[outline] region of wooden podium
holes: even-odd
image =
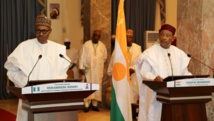
[[[57,84],[61,82],[66,82],[73,83],[73,82],[83,85],[81,84],[85,84],[88,86],[85,88],[90,88],[87,90],[75,90],[62,92],[38,93],[26,94],[22,94],[23,89],[22,88],[12,87],[12,86],[7,88],[20,99],[22,99],[22,108],[28,112],[28,121],[78,121],[77,109],[78,110],[82,109],[84,108],[84,104],[83,99],[90,95],[91,94],[97,90],[92,89],[94,84],[86,83],[79,82],[79,80],[48,80],[40,81],[42,80],[38,81],[33,81],[31,82],[29,87],[32,87],[32,91],[33,90],[33,86],[39,86],[36,84],[40,84],[41,86],[45,84]]]
[[[188,87],[186,86],[182,87],[180,84],[183,79],[180,80],[165,82],[143,81],[143,83],[152,89],[156,92],[157,92],[157,97],[156,97],[158,101],[162,102],[163,105],[162,110],[162,114],[161,121],[207,121],[207,119],[205,103],[211,101],[212,97],[211,93],[214,92],[214,84],[205,85],[205,86],[199,85],[201,86],[192,86]],[[203,81],[200,81],[201,83],[206,82],[214,82],[214,79],[206,78],[201,78]],[[210,80],[208,81],[204,81],[205,80]],[[194,83],[194,78],[193,81]]]

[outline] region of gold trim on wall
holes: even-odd
[[[162,0],[156,0],[160,5],[160,13],[161,21],[161,25],[165,24],[166,20],[166,14],[165,9],[165,5]]]
[[[39,4],[43,6],[44,7],[41,12],[41,14],[46,15],[44,12],[45,12],[47,8],[46,7],[46,0],[45,0],[45,4],[43,1],[44,0],[37,0]]]

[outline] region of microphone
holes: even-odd
[[[64,57],[64,55],[60,54],[59,55],[60,57],[65,59],[66,60],[71,64],[72,64],[71,67],[68,68],[71,70],[76,66],[76,63],[72,63],[71,61]],[[80,69],[78,67],[75,68]]]
[[[29,84],[30,79],[29,81],[30,76],[38,62],[42,57],[42,55],[39,55],[37,61],[30,72],[28,76],[28,78],[27,83],[25,87],[30,85]]]
[[[60,57],[65,59],[66,60],[73,65],[68,69],[73,69],[71,68],[75,67],[79,70],[80,70],[76,65],[76,63],[73,63],[66,58],[61,54],[59,54]],[[85,74],[84,75],[84,79],[85,77],[84,82],[87,82]]]
[[[168,55],[170,63],[172,75],[172,82],[174,80],[173,77],[173,71],[172,64],[170,56],[171,56],[169,52]]]
[[[214,69],[204,63],[193,57],[189,54],[187,54],[187,56],[194,60],[195,60],[200,63],[212,70],[213,74],[213,79],[214,77]]]

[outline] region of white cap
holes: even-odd
[[[69,42],[71,41],[67,38],[65,38],[64,42]]]
[[[114,35],[112,35],[111,38],[114,39],[117,37]]]

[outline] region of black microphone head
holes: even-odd
[[[170,57],[170,53],[168,53],[169,58]]]
[[[38,59],[41,59],[42,57],[42,55],[39,55]]]
[[[61,54],[58,55],[62,58],[65,57]]]
[[[191,55],[189,54],[186,55],[189,57],[191,57]]]

